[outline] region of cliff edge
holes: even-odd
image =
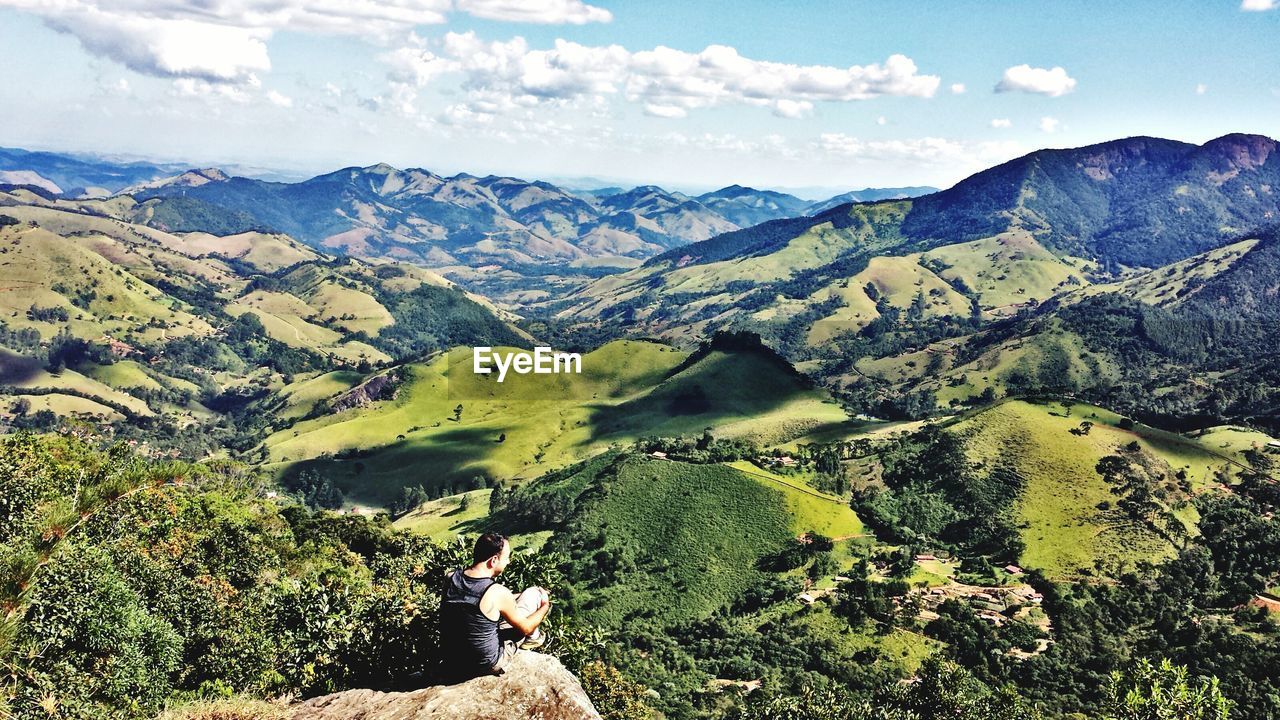
[[[293,720],[422,720],[430,718],[457,720],[601,720],[599,715],[577,679],[555,657],[533,652],[519,652],[503,675],[480,677],[460,684],[433,686],[410,692],[382,692],[370,690],[351,690],[310,699],[293,707],[289,718]]]

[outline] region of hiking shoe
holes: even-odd
[[[540,627],[530,636],[528,636],[518,644],[521,649],[531,649],[539,647],[543,645],[545,641],[545,636]]]

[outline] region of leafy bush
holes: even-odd
[[[1166,658],[1156,665],[1143,658],[1128,673],[1116,672],[1112,674],[1108,687],[1104,720],[1228,720],[1233,703],[1224,697],[1216,679],[1193,681],[1185,667],[1176,666]]]
[[[391,529],[386,519],[313,513],[302,507],[268,499],[257,478],[231,462],[192,464],[144,461],[120,446],[103,453],[75,440],[24,435],[0,437],[0,554],[5,606],[12,621],[0,635],[0,657],[8,671],[8,708],[15,718],[114,718],[153,716],[166,704],[235,693],[247,697],[323,693],[354,687],[394,688],[424,682],[438,663],[437,613],[444,571],[469,563],[469,547],[463,541],[443,545]],[[516,554],[502,580],[511,586],[563,587],[554,553]],[[548,623],[551,649],[581,667],[602,657],[589,635],[555,616]],[[621,682],[610,670],[597,668],[602,687]]]

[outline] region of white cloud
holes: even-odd
[[[411,34],[415,26],[443,23],[455,4],[450,0],[352,0],[316,2],[305,0],[0,0],[0,5],[35,14],[54,30],[75,36],[89,53],[116,61],[139,73],[165,78],[190,78],[212,83],[242,84],[250,75],[271,69],[266,42],[278,31],[363,37],[385,42]],[[457,0],[455,9],[485,18],[530,23],[564,23],[609,22],[611,13],[578,0]]]
[[[660,105],[651,103],[647,103],[644,107],[644,113],[655,117],[668,118],[683,118],[687,116],[687,111],[682,107],[670,105]]]
[[[1066,70],[1060,66],[1050,69],[1034,68],[1024,64],[1008,68],[1000,81],[995,87],[995,93],[1020,92],[1040,94],[1056,97],[1072,92],[1077,85],[1077,81],[1069,76]]]
[[[652,50],[632,52],[618,45],[590,46],[558,39],[551,49],[532,49],[521,36],[507,41],[484,41],[471,33],[448,33],[430,49],[418,46],[395,49],[380,57],[389,67],[388,80],[421,88],[443,75],[456,73],[462,76],[461,86],[472,109],[499,112],[504,108],[527,108],[542,104],[597,104],[607,97],[619,97],[642,104],[649,115],[680,118],[695,109],[734,104],[767,107],[780,117],[795,118],[810,115],[816,102],[863,100],[885,95],[932,97],[941,81],[937,76],[920,75],[914,62],[905,56],[891,55],[884,63],[840,68],[829,66],[804,66],[745,58],[732,47],[713,45],[696,54],[659,46]]]
[[[953,83],[950,87],[950,92],[953,94],[964,94],[967,90],[965,83]]]
[[[689,151],[709,151],[720,154],[735,155],[757,159],[764,157],[775,158],[798,158],[801,154],[786,138],[777,134],[770,134],[757,139],[744,138],[732,133],[705,133],[692,135],[674,131],[655,136],[635,136],[629,135],[618,138],[615,142],[629,146],[631,150],[648,154],[674,152],[685,155]]]
[[[786,98],[781,98],[773,102],[773,114],[779,117],[795,119],[805,117],[811,114],[814,108],[813,103],[806,100],[793,100]]]
[[[1023,153],[1023,147],[1015,141],[973,143],[938,137],[928,137],[911,139],[866,141],[843,133],[823,133],[814,144],[814,148],[824,154],[850,158],[961,167],[987,167],[995,163],[1004,161]]]
[[[518,22],[549,24],[583,24],[595,22],[611,22],[612,14],[607,10],[586,4],[578,0],[456,0],[457,9],[475,16],[488,19]]]
[[[193,78],[178,78],[173,81],[172,94],[180,98],[223,99],[242,104],[248,102],[251,97],[243,86],[224,83],[212,83],[204,80]],[[252,82],[256,83],[256,77]]]
[[[1201,83],[1196,85],[1195,90],[1196,95],[1205,95],[1209,87],[1205,84]]]
[[[696,54],[662,47],[630,54],[627,70],[626,91],[630,99],[645,98],[695,108],[735,102],[776,107],[777,100],[832,101],[863,100],[885,95],[933,97],[941,80],[936,76],[920,75],[914,61],[902,55],[892,55],[884,63],[844,68],[829,66],[803,66],[744,58],[732,46],[713,45]]]
[[[391,68],[388,73],[389,78],[396,82],[411,83],[419,87],[425,86],[440,75],[457,71],[461,67],[458,62],[440,57],[424,49],[413,47],[404,47],[382,55],[380,59]]]
[[[278,107],[289,108],[293,106],[293,99],[282,94],[275,90],[270,90],[265,93],[267,100]]]
[[[879,116],[876,121],[877,125],[882,126],[887,125],[888,121],[885,116]]]
[[[1280,3],[1275,0],[1242,0],[1241,11],[1253,11],[1258,12],[1271,10],[1280,7]]]
[[[81,11],[45,16],[45,22],[55,30],[76,36],[88,52],[111,59],[137,72],[153,76],[198,79],[210,82],[243,82],[256,72],[270,70],[270,63],[265,42],[270,33],[259,29],[235,27],[180,18],[173,19],[108,13],[88,6]]]
[[[99,89],[106,95],[122,97],[128,97],[132,95],[132,87],[128,79],[121,77],[114,80],[109,81],[104,78],[99,78]]]
[[[1008,128],[1012,127],[1012,121],[1007,118],[997,118],[990,121],[990,126],[993,128]]]
[[[1056,118],[1045,116],[1040,119],[1039,124],[1040,130],[1046,133],[1056,133],[1061,127],[1061,122]]]

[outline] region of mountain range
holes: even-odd
[[[910,199],[839,205],[813,215],[772,221],[664,252],[631,271],[599,279],[551,307],[561,318],[589,323],[621,320],[645,331],[670,334],[726,327],[735,323],[799,324],[795,331],[829,337],[836,328],[858,331],[883,314],[882,304],[905,311],[920,298],[921,312],[927,315],[996,317],[1092,281],[1156,268],[1217,248],[1276,220],[1280,207],[1280,163],[1274,139],[1250,135],[1229,135],[1199,146],[1167,140],[1132,138],[1077,149],[1039,151],[977,174],[946,190]]]
[[[136,163],[117,166],[49,153],[1,150],[0,183],[32,186],[67,197],[126,195],[138,202],[128,218],[165,231],[225,234],[258,231],[285,233],[324,252],[337,252],[358,257],[408,260],[465,275],[468,269],[494,264],[509,268],[556,265],[629,267],[665,250],[771,220],[800,215],[836,200],[809,202],[784,193],[734,186],[695,196],[651,186],[572,192],[546,182],[494,176],[478,177],[463,173],[446,178],[424,169],[398,169],[386,164],[346,168],[291,184],[230,175],[216,168],[186,169]],[[906,196],[929,188],[854,191],[859,197]]]
[[[611,337],[655,336],[692,346],[721,330],[752,331],[806,372],[866,410],[916,414],[977,401],[979,395],[1035,387],[1046,357],[1068,356],[1069,376],[1080,384],[1091,378],[1179,388],[1187,357],[1153,358],[1143,379],[1080,314],[1109,300],[1143,303],[1138,320],[1156,323],[1156,314],[1259,323],[1275,321],[1266,264],[1280,201],[1280,167],[1274,139],[1237,133],[1199,145],[1139,136],[1076,149],[1039,151],[979,173],[948,189],[917,197],[848,202],[823,209],[788,195],[735,186],[693,197],[651,186],[571,193],[546,183],[499,177],[442,176],[384,165],[345,169],[293,184],[236,177],[212,168],[138,181],[103,199],[72,199],[34,185],[7,186],[0,202],[14,221],[29,222],[115,265],[122,256],[107,245],[145,241],[185,257],[180,276],[206,275],[207,304],[235,312],[252,309],[274,342],[358,361],[385,363],[437,346],[457,332],[415,339],[413,322],[396,320],[394,289],[372,272],[422,274],[421,264],[437,266],[430,283],[483,291],[468,298],[499,324],[524,316],[524,330],[588,349]],[[13,325],[31,309],[63,308],[88,338],[130,332],[128,323],[90,322],[82,299],[97,291],[70,279],[11,312]],[[353,303],[394,321],[363,327],[312,303],[309,265],[369,299]],[[65,274],[50,245],[21,268],[10,264],[6,279]],[[253,277],[265,275],[293,299],[254,295]],[[168,295],[157,271],[130,264],[120,268]],[[355,276],[335,262],[342,256],[368,259]],[[1204,412],[1207,395],[1185,389],[1177,393]],[[1200,333],[1192,341],[1239,348],[1225,338]],[[157,314],[133,311],[137,333]],[[1232,395],[1215,406],[1246,412]],[[1234,350],[1229,364],[1237,371],[1250,364]],[[641,264],[629,270],[608,266],[619,259]]]

